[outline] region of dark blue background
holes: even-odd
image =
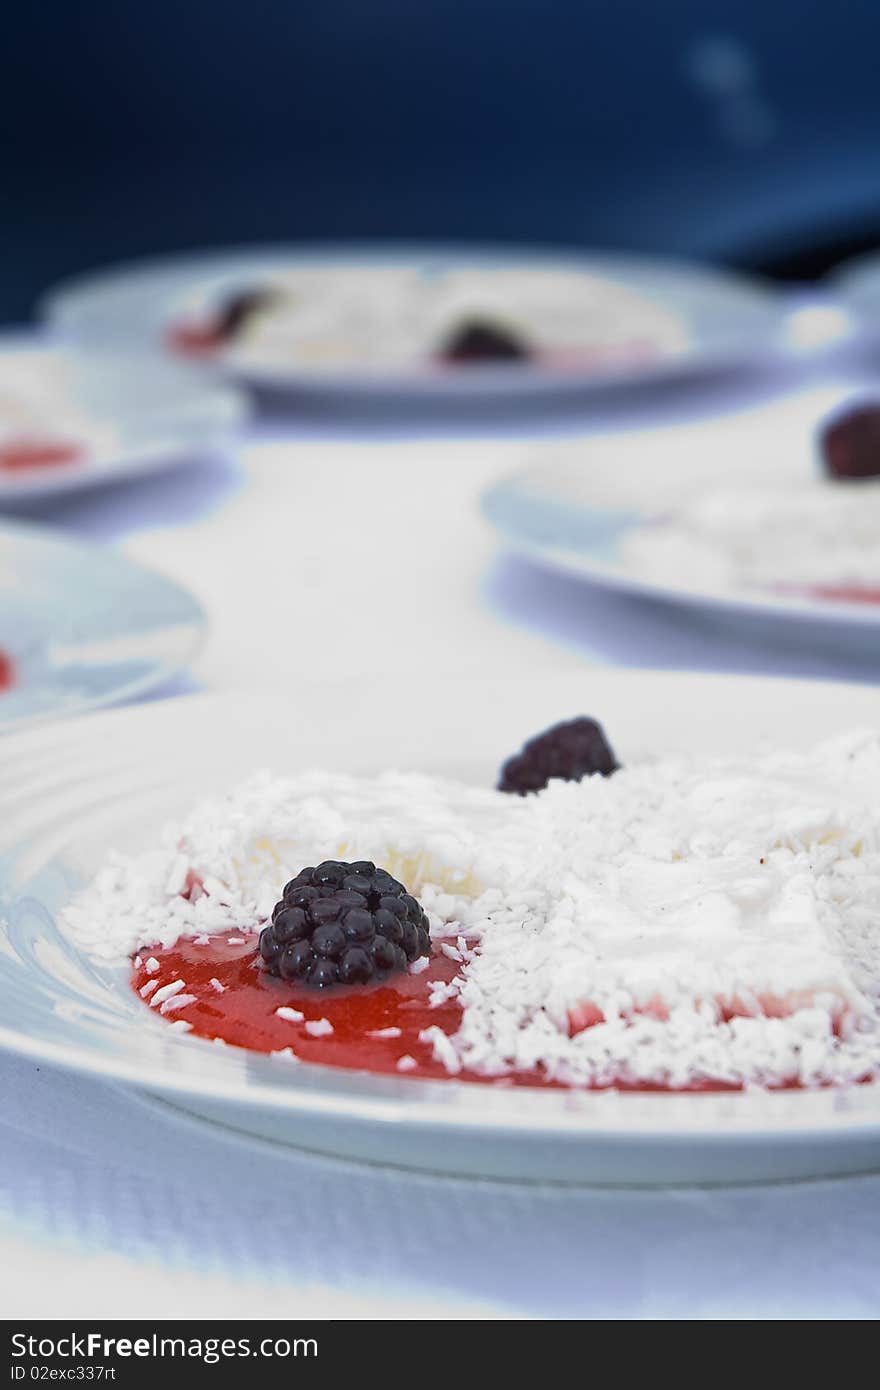
[[[4,244],[0,276],[0,319],[22,318],[45,283],[75,270],[150,252],[250,240],[381,237],[540,241],[693,253],[788,272],[810,271],[880,234],[880,7],[872,0],[806,4],[803,0],[618,0],[616,7],[590,0],[183,0],[176,4],[46,0],[5,14],[2,104]]]

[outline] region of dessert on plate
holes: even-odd
[[[76,464],[99,453],[111,451],[118,441],[116,431],[110,424],[87,413],[61,360],[49,353],[6,353],[0,369],[0,476],[23,474],[35,469],[51,469]]]
[[[635,365],[681,352],[689,342],[685,326],[676,314],[622,283],[561,266],[534,265],[479,267],[351,263],[281,270],[251,283],[199,290],[178,306],[170,328],[171,346],[190,354],[222,354],[239,365],[258,369],[315,372],[326,370],[387,373],[431,372],[479,366],[529,365],[565,371]]]
[[[495,790],[412,773],[386,772],[369,779],[318,771],[290,777],[260,773],[222,799],[205,802],[137,857],[114,856],[62,915],[61,928],[85,951],[106,962],[130,963],[131,983],[147,1015],[178,1032],[279,1056],[279,1065],[313,1062],[383,1073],[501,1085],[674,1090],[845,1085],[874,1079],[880,1058],[880,737],[867,731],[835,736],[805,755],[761,749],[749,756],[657,757],[621,768],[599,724],[582,717],[537,736],[505,764]]]
[[[821,432],[819,443],[822,471],[796,473],[768,464],[760,478],[750,465],[740,481],[711,482],[695,490],[692,499],[623,532],[619,556],[629,572],[655,583],[682,584],[708,591],[767,590],[799,596],[863,602],[880,602],[880,407],[863,405],[834,416]]]

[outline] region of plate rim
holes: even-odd
[[[100,551],[121,569],[145,578],[153,585],[161,587],[189,610],[186,626],[190,629],[190,637],[179,658],[164,661],[138,677],[96,697],[87,697],[75,704],[65,705],[62,718],[56,710],[49,709],[8,719],[0,718],[0,740],[4,746],[22,734],[51,725],[63,727],[70,721],[105,712],[114,706],[134,700],[160,686],[176,674],[187,668],[206,640],[210,624],[206,608],[187,588],[154,568],[132,559],[117,547],[102,546]],[[95,548],[58,528],[6,515],[0,515],[0,546],[6,538],[26,542],[32,539],[88,561]]]
[[[88,457],[61,468],[47,471],[39,467],[20,471],[8,476],[0,473],[0,507],[4,508],[65,494],[114,484],[180,468],[205,453],[206,445],[181,441],[150,444],[116,453],[96,466]],[[193,398],[211,405],[216,413],[207,447],[218,447],[218,436],[230,443],[247,423],[249,410],[246,393],[232,381],[192,381]],[[35,357],[64,355],[64,348],[33,335],[0,329],[0,371],[6,353],[27,354]]]

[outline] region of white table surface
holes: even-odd
[[[880,1177],[766,1188],[629,1192],[518,1186],[412,1175],[242,1145],[156,1110],[121,1089],[0,1056],[0,1275],[5,1317],[548,1316],[635,1318],[868,1317],[880,1312]],[[192,669],[160,693],[263,687],[293,690],[302,678],[408,679],[430,719],[431,672],[515,672],[551,666],[583,669],[594,662],[826,676],[880,682],[878,643],[848,649],[809,628],[784,637],[766,623],[732,628],[671,606],[614,596],[501,555],[475,504],[487,483],[570,434],[590,435],[588,447],[610,448],[620,430],[643,430],[646,446],[662,452],[698,437],[715,463],[753,441],[806,440],[817,416],[851,387],[871,383],[870,367],[840,353],[793,371],[618,397],[614,404],[458,419],[452,438],[444,421],[316,409],[259,420],[235,450],[162,476],[61,499],[27,511],[82,537],[113,544],[189,586],[210,612],[211,635]]]

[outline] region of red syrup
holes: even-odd
[[[195,1035],[267,1054],[290,1048],[301,1061],[373,1073],[498,1085],[567,1089],[562,1082],[550,1081],[537,1070],[495,1077],[465,1070],[452,1076],[433,1055],[432,1043],[420,1041],[419,1033],[435,1025],[448,1035],[456,1033],[463,1013],[456,1001],[446,1001],[433,1009],[429,1002],[429,984],[453,980],[461,965],[438,952],[421,974],[394,974],[384,984],[317,991],[285,982],[263,971],[257,951],[258,935],[241,933],[232,940],[218,935],[202,946],[183,938],[170,948],[145,948],[138,954],[142,965],[133,967],[131,983],[136,992],[155,981],[157,989],[179,978],[185,982],[180,994],[195,995],[196,1001],[168,1011],[166,1021],[186,1020]],[[740,1086],[706,1081],[684,1089],[695,1091],[738,1091]],[[615,1090],[662,1092],[672,1089],[661,1085],[617,1083]],[[334,1032],[315,1037],[306,1030],[306,1023],[327,1019]],[[279,1007],[291,1008],[304,1014],[303,1022],[292,1022],[276,1015]],[[400,1028],[400,1036],[379,1038],[370,1035],[387,1028]],[[410,1056],[417,1065],[401,1072],[396,1064],[402,1056]],[[149,972],[145,964],[153,957],[160,969]]]
[[[835,601],[844,601],[871,604],[880,603],[880,586],[838,585],[823,585],[813,587],[809,590],[810,596]]]
[[[16,472],[42,467],[51,467],[73,463],[82,457],[84,451],[80,445],[72,442],[31,439],[21,439],[0,444],[0,470]]]
[[[788,597],[816,599],[830,601],[869,604],[880,604],[880,585],[862,584],[831,583],[818,585],[777,584],[774,591]]]
[[[210,324],[180,322],[170,327],[166,334],[167,345],[175,352],[188,357],[203,357],[211,355],[225,344],[225,336],[218,328]]]
[[[0,691],[7,689],[13,685],[14,681],[14,666],[12,660],[7,654],[0,650]]]

